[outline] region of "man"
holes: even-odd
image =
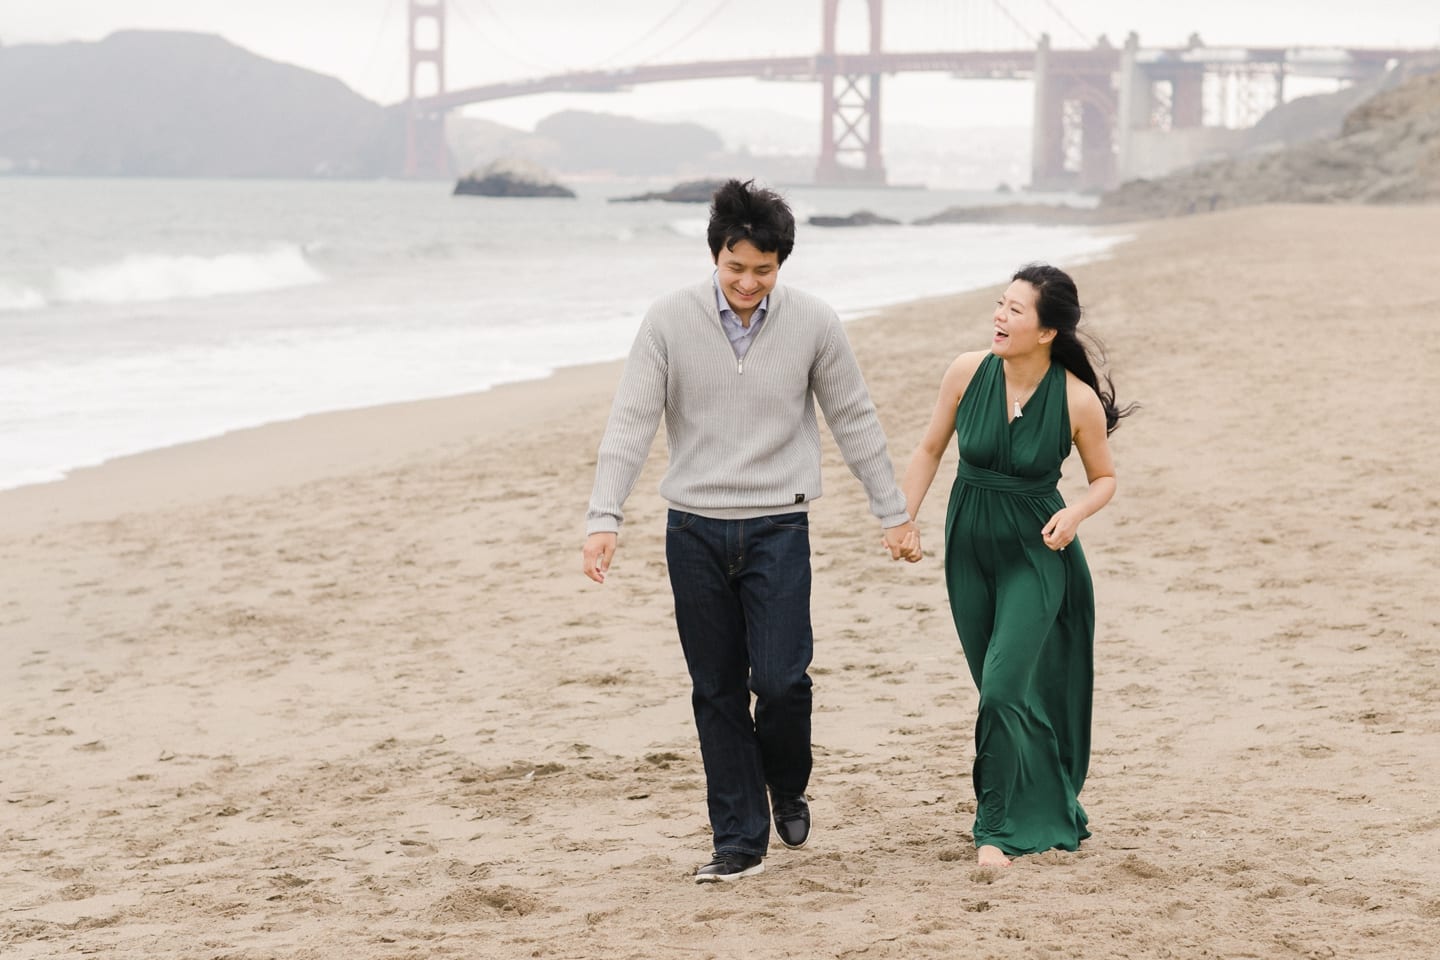
[[[795,222],[785,200],[770,191],[732,179],[714,194],[707,237],[716,268],[710,279],[662,298],[648,311],[627,360],[600,448],[583,552],[584,574],[602,584],[615,553],[625,502],[643,466],[663,412],[670,460],[659,491],[669,502],[666,553],[680,639],[693,685],[692,702],[705,771],[715,856],[695,873],[696,882],[730,881],[763,871],[772,813],[776,831],[786,847],[801,848],[810,834],[810,815],[805,793],[811,769],[811,583],[807,504],[821,495],[820,440],[812,398],[818,401],[847,464],[864,486],[893,559],[918,559],[918,536],[895,481],[883,431],[835,311],[813,296],[777,284],[778,272],[794,246]]]

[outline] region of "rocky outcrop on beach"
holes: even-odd
[[[861,210],[845,216],[839,216],[817,215],[809,217],[807,221],[808,225],[823,227],[857,227],[883,225],[898,225],[900,221],[884,217],[867,210]]]
[[[452,195],[462,195],[519,198],[573,198],[577,195],[572,190],[557,182],[542,168],[530,163],[513,159],[503,159],[491,163],[484,168],[458,179]]]
[[[1347,115],[1338,137],[1257,155],[1232,159],[1182,171],[1163,178],[1128,182],[1102,196],[1099,214],[1106,219],[1174,216],[1263,203],[1415,203],[1440,201],[1440,72],[1422,73],[1358,106]]]
[[[1266,203],[1368,203],[1383,204],[1440,202],[1440,60],[1411,64],[1376,88],[1385,88],[1347,113],[1335,136],[1211,163],[1158,178],[1131,181],[1103,194],[1095,209],[1037,203],[949,208],[915,223],[998,223],[1099,224],[1177,216]]]
[[[1305,96],[1280,104],[1269,111],[1252,127],[1244,131],[1242,152],[1273,150],[1310,141],[1332,139],[1340,135],[1346,116],[1353,110],[1371,98],[1403,81],[1396,71],[1368,81],[1357,82],[1332,92]]]
[[[1057,225],[1105,223],[1107,218],[1099,209],[1055,204],[1042,204],[1010,203],[995,205],[950,207],[930,216],[914,220],[915,225],[927,225],[953,223],[1009,224],[1019,223]],[[1109,217],[1113,220],[1123,219],[1119,217]]]
[[[656,201],[690,203],[709,203],[715,193],[726,181],[708,179],[683,182],[666,191],[645,193],[631,196],[610,198],[610,202],[641,202]]]

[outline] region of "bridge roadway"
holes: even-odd
[[[838,54],[829,59],[821,55],[774,58],[726,60],[640,66],[611,70],[577,71],[517,81],[473,86],[398,104],[425,113],[440,113],[469,104],[557,92],[613,93],[640,84],[706,79],[751,78],[784,81],[818,81],[826,75],[852,76],[920,72],[944,72],[963,79],[1023,79],[1035,75],[1037,52],[1030,49],[1004,51],[914,52]],[[1201,48],[1140,50],[1136,59],[1144,67],[1169,63],[1239,67],[1262,64],[1283,65],[1288,76],[1343,77],[1372,72],[1391,60],[1413,56],[1419,51],[1389,49],[1279,48]],[[1122,50],[1102,47],[1085,50],[1048,49],[1049,68],[1068,73],[1113,73],[1120,68]]]

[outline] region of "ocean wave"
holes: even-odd
[[[43,294],[28,287],[17,286],[0,281],[0,311],[22,311],[40,309],[47,305],[47,300]]]
[[[326,278],[308,262],[300,246],[287,245],[261,252],[232,253],[208,257],[192,255],[132,255],[110,264],[80,269],[60,268],[55,271],[51,290],[41,301],[56,304],[108,304],[198,298],[229,294],[260,292],[324,282]]]
[[[684,218],[670,220],[666,225],[667,229],[674,235],[689,238],[705,238],[708,228],[708,220],[700,217]]]

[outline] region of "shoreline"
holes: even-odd
[[[472,418],[504,412],[518,418],[514,429],[545,422],[574,391],[587,392],[615,379],[623,359],[560,367],[545,377],[500,384],[477,392],[313,413],[122,456],[70,471],[59,479],[0,490],[0,534],[36,529],[48,523],[94,522],[117,514],[195,505],[212,499],[249,495],[276,487],[301,484],[353,472],[391,468],[417,456],[463,442],[477,433]]]
[[[593,378],[611,377],[612,386],[624,361],[623,357],[564,365],[543,376],[504,382],[476,391],[308,413],[114,457],[66,471],[62,477],[0,489],[0,532],[35,528],[45,522],[103,519],[114,507],[97,507],[103,498],[123,511],[154,509],[193,503],[196,490],[210,491],[203,496],[244,494],[278,483],[301,483],[353,469],[381,468],[435,446],[462,442],[469,433],[455,420],[465,415],[484,415],[487,395],[497,395],[496,405],[525,409],[528,415],[552,410],[546,383],[568,391],[572,380],[588,391]],[[961,298],[983,288],[967,289],[848,311],[835,307],[847,328],[865,322],[881,322],[887,313]],[[400,438],[399,449],[380,451],[360,432],[369,424],[413,419],[426,426]],[[1131,223],[1094,224],[1093,234],[1114,237],[1110,246],[1098,253],[1078,255],[1073,262],[1079,266],[1115,256],[1142,225]],[[327,434],[327,446],[288,446],[293,460],[282,465],[250,458],[265,451],[270,437],[282,444],[313,431]],[[152,467],[166,477],[176,474],[174,483],[138,485],[133,478],[153,476]],[[217,457],[228,460],[224,469],[211,469]],[[57,509],[43,509],[54,500]]]
[[[139,219],[146,242],[119,239],[52,264],[38,251],[11,264],[15,294],[53,300],[53,308],[15,313],[16,349],[0,371],[24,399],[3,418],[15,439],[0,488],[31,487],[118,458],[318,413],[460,394],[565,365],[623,357],[650,294],[628,284],[572,305],[575,291],[600,287],[588,245],[597,238],[628,237],[656,264],[658,289],[684,285],[702,263],[707,267],[701,221],[655,204],[622,216],[590,203],[574,243],[558,244],[554,256],[575,288],[548,292],[526,265],[544,250],[528,246],[563,229],[557,216],[516,202],[495,213],[521,246],[489,267],[512,279],[482,283],[483,247],[470,244],[473,216],[441,196],[416,209],[402,196],[380,192],[368,201],[399,217],[403,229],[384,242],[368,233],[347,240],[306,220],[339,201],[293,198],[297,221],[264,228],[242,215],[249,208],[286,199],[241,190],[214,211],[238,224],[234,237],[218,239],[191,256],[163,242],[166,211],[200,199],[184,190],[158,206],[123,190],[113,200]],[[1061,260],[1090,256],[1114,236],[1087,227],[944,228],[937,236],[904,226],[903,233],[826,232],[803,241],[814,253],[787,269],[788,283],[825,294],[847,321],[924,294],[952,295],[989,280],[994,264],[1036,249]],[[231,283],[266,286],[293,267],[322,272],[327,283],[212,297],[187,295]],[[430,225],[448,242],[419,248],[418,260],[387,257],[404,269],[359,270],[379,255],[422,243]],[[21,220],[42,221],[42,204],[21,194]],[[94,324],[83,340],[61,332]],[[487,296],[510,309],[487,314]],[[431,305],[409,317],[411,300]],[[276,250],[288,251],[279,263],[268,263]],[[435,296],[422,293],[427,275]]]

